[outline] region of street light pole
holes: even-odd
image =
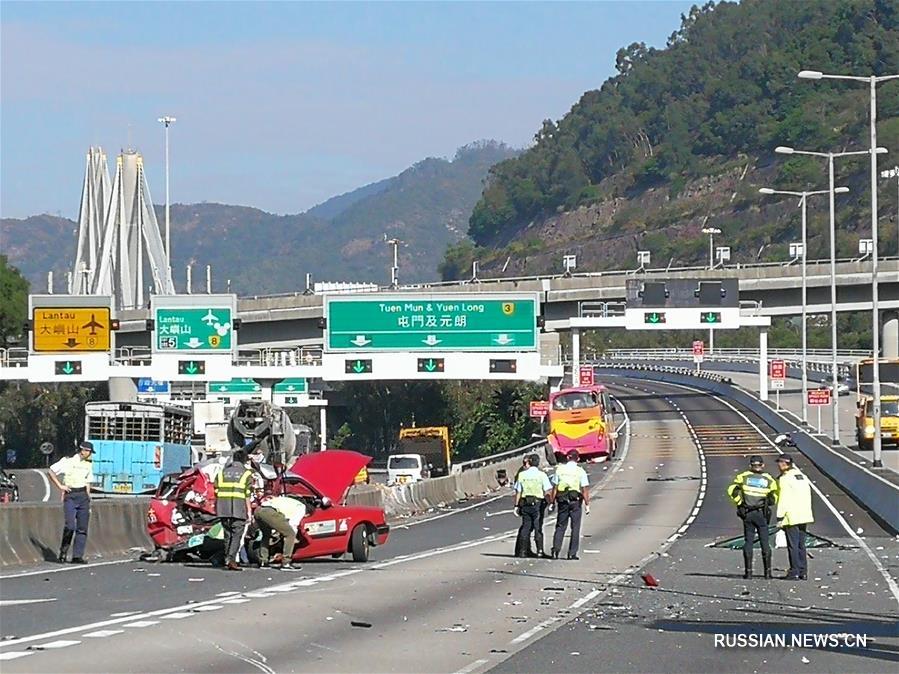
[[[830,250],[831,302],[832,364],[832,379],[834,402],[832,407],[833,433],[832,441],[834,445],[839,444],[838,388],[839,384],[839,377],[837,357],[836,263],[835,219],[834,188],[834,158],[838,157],[864,155],[868,154],[870,150],[860,151],[838,152],[817,152],[796,150],[790,147],[780,146],[774,149],[776,153],[789,155],[796,154],[826,158],[828,162],[829,190]],[[881,151],[882,147],[876,150]]]
[[[802,420],[808,426],[807,394],[808,384],[807,335],[807,200],[809,196],[831,193],[830,190],[807,191],[799,191],[777,190],[769,188],[760,188],[759,193],[771,195],[776,194],[799,196],[802,216],[801,220],[802,292],[802,322],[801,335],[802,361]],[[833,190],[834,193],[849,193],[849,187],[838,187]]]
[[[867,82],[869,86],[870,114],[870,167],[871,193],[872,263],[872,343],[873,365],[873,412],[874,428],[873,451],[873,467],[882,467],[881,409],[880,362],[880,333],[878,279],[878,219],[877,196],[877,154],[887,150],[877,147],[876,138],[876,85],[881,82],[895,79],[899,79],[899,75],[861,77],[857,76],[828,75],[818,71],[802,71],[797,75],[803,79],[831,79]]]
[[[156,120],[164,125],[165,151],[165,190],[166,194],[165,215],[165,248],[166,256],[168,260],[169,274],[171,273],[171,254],[170,231],[170,190],[169,167],[169,126],[176,121],[176,118],[169,116],[164,116]]]

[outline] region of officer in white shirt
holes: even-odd
[[[50,466],[49,478],[63,493],[63,500],[65,520],[58,561],[65,564],[70,546],[74,535],[74,547],[71,562],[77,564],[86,563],[83,557],[86,546],[90,513],[90,488],[94,478],[92,470],[92,457],[94,450],[92,443],[84,440],[79,446],[79,451],[75,455],[61,459]]]

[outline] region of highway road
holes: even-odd
[[[395,528],[386,547],[375,549],[373,563],[329,560],[307,562],[299,572],[248,570],[238,574],[199,565],[157,565],[124,560],[84,567],[43,567],[2,574],[0,666],[4,672],[246,672],[715,671],[892,671],[899,644],[894,630],[899,593],[882,575],[899,567],[898,544],[836,487],[811,469],[809,475],[833,504],[835,513],[816,497],[816,533],[856,547],[817,550],[810,571],[821,582],[742,581],[740,551],[704,547],[707,543],[738,533],[738,522],[722,491],[749,453],[775,454],[760,423],[710,397],[667,385],[621,380],[613,387],[630,419],[620,462],[588,466],[595,489],[592,512],[584,521],[580,561],[522,560],[511,557],[516,522],[508,495],[483,499]],[[712,646],[715,630],[749,629],[786,620],[791,624],[838,624],[877,633],[875,645],[859,653],[784,649],[723,651]],[[662,582],[658,589],[644,588],[638,570],[645,568]],[[783,572],[785,552],[776,552],[776,566]]]

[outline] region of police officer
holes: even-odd
[[[777,510],[777,521],[786,534],[790,570],[783,578],[789,580],[807,580],[807,556],[805,543],[807,524],[814,522],[810,481],[794,464],[792,457],[786,453],[777,457],[777,463],[781,472],[778,482],[780,492]]]
[[[64,518],[64,526],[58,558],[59,563],[65,563],[70,545],[74,535],[74,547],[71,562],[75,564],[86,563],[83,557],[86,545],[90,515],[90,490],[94,477],[92,470],[92,456],[94,449],[90,441],[82,441],[79,446],[79,451],[72,456],[63,458],[51,465],[48,475],[52,482],[63,492]]]
[[[237,557],[251,508],[250,499],[253,485],[252,481],[253,471],[245,466],[247,460],[246,451],[235,448],[229,461],[218,475],[215,482],[216,514],[220,518],[224,534],[225,556],[225,569],[239,571],[242,569],[237,562]]]
[[[570,520],[571,530],[568,554],[568,560],[578,560],[578,547],[583,504],[585,512],[589,514],[589,500],[588,477],[585,470],[578,465],[579,453],[575,450],[570,450],[557,466],[553,480],[554,485],[551,500],[557,505],[558,511],[553,540],[552,556],[555,560],[559,556],[565,531]]]
[[[518,533],[515,552],[515,557],[526,557],[530,542],[531,532],[537,528],[540,517],[540,503],[548,498],[552,488],[549,479],[545,473],[538,468],[539,461],[534,455],[524,457],[528,467],[519,473],[514,486],[515,492],[515,513],[520,516],[522,521]]]
[[[776,480],[764,470],[764,459],[758,455],[752,455],[749,460],[750,470],[738,473],[727,489],[727,494],[737,507],[737,513],[744,525],[744,544],[743,548],[744,566],[744,578],[748,579],[752,577],[752,565],[754,540],[757,533],[761,547],[765,579],[771,579],[771,552],[768,527],[771,515],[771,506],[777,502],[778,494],[778,485]]]

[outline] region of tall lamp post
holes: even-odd
[[[760,188],[758,192],[768,195],[777,195],[799,196],[802,216],[801,221],[801,251],[802,294],[801,298],[802,310],[801,344],[802,352],[802,418],[804,423],[808,425],[807,395],[808,387],[807,364],[807,277],[806,273],[807,249],[807,198],[813,195],[828,194],[830,190],[806,191],[799,191],[777,190],[769,188]],[[839,187],[833,190],[837,193],[849,193],[849,187]]]
[[[876,136],[876,84],[891,80],[899,79],[899,74],[895,75],[879,76],[871,75],[867,77],[825,74],[819,71],[803,70],[798,74],[798,78],[815,80],[826,79],[855,81],[867,83],[869,87],[870,113],[870,150],[871,212],[872,242],[871,252],[872,266],[872,320],[873,384],[873,414],[874,420],[873,467],[882,467],[881,452],[882,448],[881,431],[881,393],[879,367],[880,351],[879,345],[880,337],[880,326],[878,302],[878,219],[877,196],[877,155],[887,149],[877,147]]]
[[[834,399],[832,410],[833,431],[832,444],[839,444],[839,433],[838,394],[839,379],[837,353],[836,268],[835,204],[834,171],[834,158],[850,156],[867,155],[871,151],[825,152],[801,151],[790,147],[780,146],[775,149],[775,153],[791,155],[795,154],[822,157],[828,159],[829,195],[830,265],[831,287],[831,322],[832,344],[832,380]],[[882,148],[876,148],[877,152],[887,152]]]
[[[169,128],[177,119],[171,116],[163,116],[156,120],[164,125],[165,149],[165,190],[166,194],[165,213],[165,249],[169,270],[169,274],[171,274],[171,260],[170,227],[170,192],[169,169]]]
[[[714,257],[714,236],[721,233],[721,229],[714,227],[703,227],[701,233],[709,235],[709,270],[713,269],[715,264]]]
[[[891,169],[883,170],[880,174],[882,178],[897,178],[897,195],[899,195],[899,166],[896,166]],[[897,225],[899,225],[899,210],[897,210]],[[899,238],[897,238],[897,247],[899,247]]]

